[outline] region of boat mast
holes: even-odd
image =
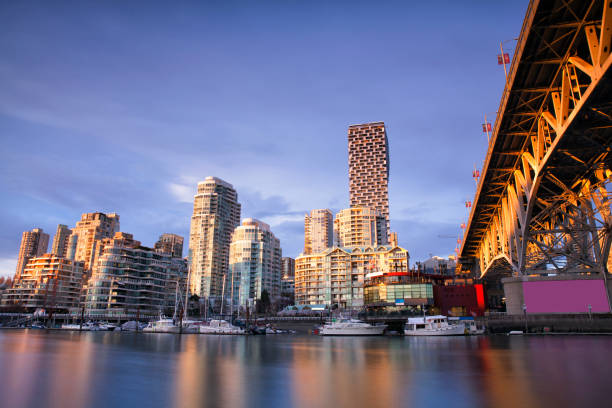
[[[183,319],[186,320],[188,316],[187,315],[188,304],[189,290],[190,281],[191,269],[191,251],[190,251],[187,268],[188,268],[187,274],[187,278],[185,290],[185,300],[183,314]],[[178,286],[178,281],[180,280],[177,280],[177,288]]]
[[[221,305],[220,312],[221,318],[223,317],[223,313],[224,297],[225,289],[226,275],[224,275],[223,278],[222,292]]]

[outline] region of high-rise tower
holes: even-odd
[[[379,211],[386,221],[387,235],[390,231],[389,216],[388,184],[389,178],[389,154],[388,141],[384,122],[369,123],[349,126],[348,133],[349,168],[349,194],[351,207],[368,207]]]
[[[247,218],[234,231],[230,248],[230,285],[228,285],[233,304],[243,306],[250,300],[260,300],[262,293],[265,289],[271,298],[279,297],[281,290],[282,269],[281,264],[282,253],[279,239],[274,236],[268,224],[252,218]]]
[[[23,232],[19,253],[16,271],[15,280],[18,280],[23,272],[29,259],[35,257],[39,257],[47,252],[49,239],[49,235],[43,232],[43,230],[39,228],[35,228],[30,231]]]
[[[68,244],[69,238],[72,232],[66,225],[59,224],[56,231],[53,241],[52,248],[52,253],[59,257],[66,257],[68,248]]]
[[[84,262],[84,268],[87,274],[90,272],[97,257],[101,254],[103,249],[102,242],[103,238],[112,238],[116,232],[120,230],[119,215],[114,213],[107,214],[99,212],[82,214],[81,220],[77,222],[75,227],[72,229],[72,233],[67,242],[67,257],[74,260]]]
[[[305,214],[305,222],[304,226],[305,230],[304,254],[308,254],[321,252],[333,246],[333,217],[331,211],[328,209],[317,209],[311,210],[310,214]]]
[[[198,296],[208,298],[221,298],[223,289],[223,280],[228,274],[229,250],[232,232],[240,223],[241,206],[238,202],[238,196],[232,185],[215,177],[208,177],[202,182],[198,183],[197,193],[194,197],[194,208],[191,220],[189,246],[191,266],[190,291]]]

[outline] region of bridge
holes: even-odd
[[[529,5],[507,78],[482,171],[459,253],[460,268],[482,278],[509,276],[588,275],[607,280],[612,236],[612,222],[609,199],[612,157],[610,153],[612,138],[612,59],[612,2],[600,0],[532,0]]]

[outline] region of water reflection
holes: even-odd
[[[293,406],[298,407],[329,406],[371,407],[448,405],[453,407],[580,406],[607,404],[607,373],[612,362],[607,352],[612,344],[612,338],[559,336],[538,337],[376,338],[324,338],[313,336],[254,336],[250,337],[107,333],[77,333],[30,331],[0,331],[0,383],[2,387],[1,406],[20,407],[104,407],[108,406],[243,407]]]

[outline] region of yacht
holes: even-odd
[[[367,336],[382,335],[387,326],[388,325],[371,325],[362,321],[354,319],[339,319],[339,320],[323,325],[319,330],[319,334],[326,336]]]
[[[142,329],[143,332],[158,333],[180,333],[180,327],[174,323],[174,320],[169,318],[160,317],[158,320],[149,322],[147,326]]]
[[[211,320],[208,325],[199,325],[199,332],[202,334],[220,334],[239,335],[245,333],[243,329],[233,325],[225,320]]]
[[[465,326],[459,324],[455,325],[449,324],[447,317],[442,315],[436,315],[434,316],[428,316],[409,318],[406,324],[404,332],[405,336],[441,336],[464,335],[466,330]]]
[[[451,325],[455,325],[464,326],[465,334],[470,335],[477,335],[484,334],[485,330],[483,326],[479,326],[473,317],[449,317],[448,320]]]

